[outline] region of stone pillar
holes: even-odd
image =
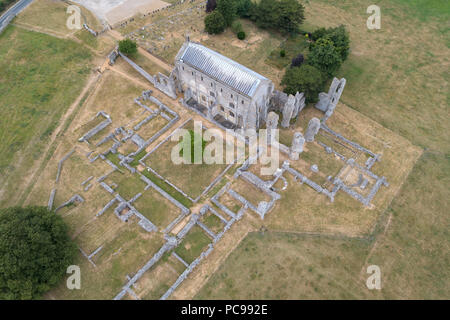
[[[295,98],[293,95],[289,95],[288,99],[282,110],[283,118],[281,124],[282,127],[284,128],[288,128],[295,109]]]
[[[306,142],[313,142],[316,134],[317,134],[320,128],[320,121],[318,118],[314,117],[309,121],[307,130],[306,131],[305,138]]]
[[[293,117],[297,117],[300,112],[302,111],[305,106],[305,97],[303,92],[301,93],[297,92],[295,96],[295,109],[293,115]]]
[[[333,78],[332,85],[331,83],[329,91],[327,94],[323,92],[319,94],[319,102],[314,106],[325,113],[324,121],[326,121],[333,113],[341,96],[344,89],[346,83],[346,79],[344,78],[341,79]]]
[[[295,132],[290,150],[289,157],[292,160],[298,160],[299,158],[299,154],[303,152],[303,147],[305,142],[305,138],[303,137],[302,133],[298,132]]]
[[[267,144],[270,144],[273,131],[274,130],[276,130],[278,126],[279,116],[279,115],[272,111],[273,112],[269,112],[266,122],[267,136]]]

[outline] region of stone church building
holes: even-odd
[[[231,128],[258,128],[265,123],[270,103],[274,90],[274,85],[271,80],[220,54],[198,43],[186,41],[176,56],[174,74],[179,91],[184,92],[186,103],[196,108],[215,120],[220,122]]]

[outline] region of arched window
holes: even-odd
[[[235,117],[234,113],[230,111],[229,110],[229,115],[233,117]]]
[[[229,103],[229,107],[234,109],[235,107],[234,103]]]

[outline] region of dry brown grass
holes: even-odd
[[[385,176],[390,185],[386,187],[381,187],[373,200],[371,208],[366,208],[359,202],[343,192],[339,191],[333,203],[324,195],[318,193],[308,186],[295,182],[291,175],[285,174],[288,179],[288,188],[280,192],[282,199],[276,203],[276,207],[267,217],[263,223],[272,230],[319,232],[343,234],[354,236],[367,234],[371,232],[380,214],[384,212],[403,184],[421,153],[420,149],[414,146],[408,141],[344,105],[340,104],[332,118],[328,120],[329,127],[374,152],[381,155],[381,160],[373,166],[372,171],[381,176]],[[336,176],[346,164],[334,156],[325,152],[324,148],[314,142],[305,144],[305,149],[298,161],[289,161],[291,166],[320,184],[325,185],[327,175]],[[306,109],[303,115],[306,124],[315,113]],[[318,164],[319,173],[313,173],[309,170],[312,164]],[[333,148],[336,144],[322,137],[323,141]],[[368,185],[366,193],[372,186]],[[282,159],[287,158],[284,154]]]

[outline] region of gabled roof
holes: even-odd
[[[177,56],[178,60],[194,68],[216,80],[225,84],[243,94],[252,97],[262,80],[269,80],[261,75],[230,59],[200,44],[192,42],[187,42],[180,51]]]

